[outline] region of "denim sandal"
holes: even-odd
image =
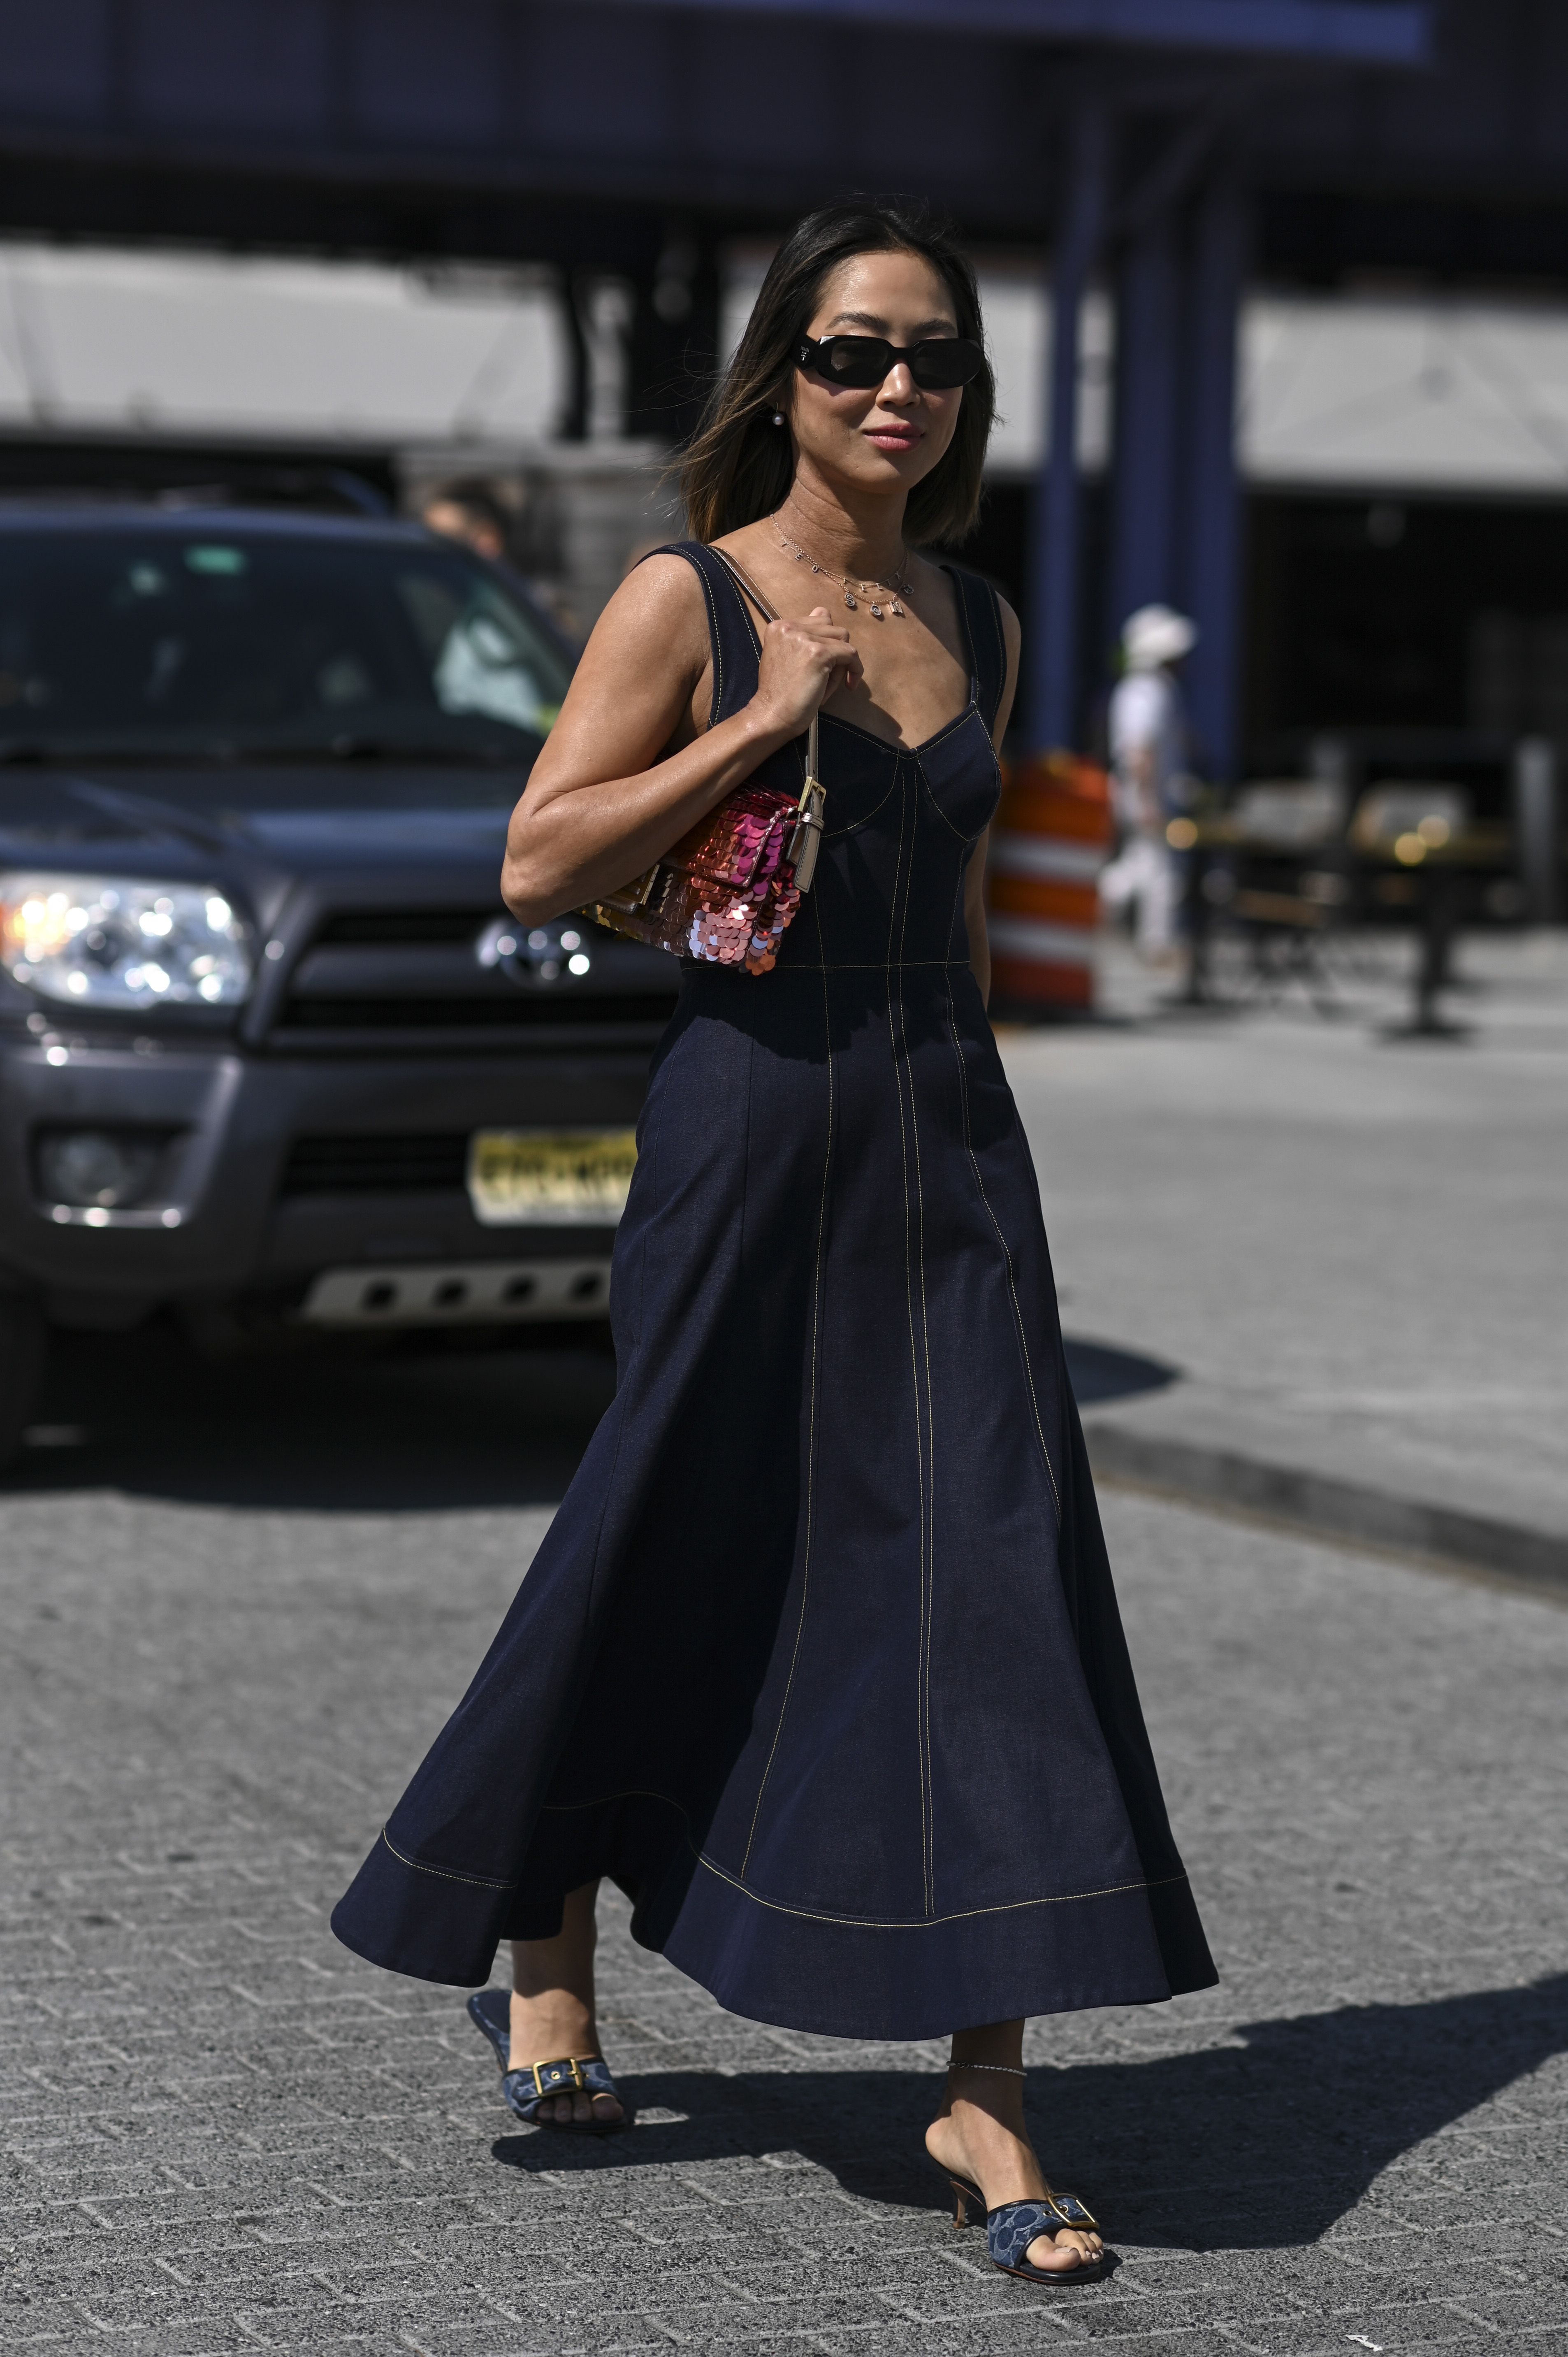
[[[1036,2284],[1061,2286],[1102,2279],[1109,2270],[1109,2254],[1102,2252],[1098,2259],[1080,2258],[1079,2265],[1067,2270],[1047,2270],[1029,2263],[1025,2255],[1032,2241],[1041,2234],[1053,2234],[1060,2228],[1099,2231],[1097,2221],[1077,2196],[1049,2190],[1045,2197],[1004,2203],[987,2212],[981,2188],[949,2169],[943,2170],[955,2196],[954,2230],[961,2230],[971,2222],[971,2209],[984,2220],[989,2255],[997,2269]]]
[[[510,1992],[492,1987],[477,1993],[467,2000],[467,2014],[492,2047],[502,2075],[502,2097],[517,2118],[538,2126],[595,2135],[613,2134],[629,2124],[629,2112],[603,2058],[578,2059],[565,2058],[513,2070],[510,2066]],[[619,2121],[561,2119],[540,2115],[542,2104],[580,2091],[592,2095],[607,2094],[622,2104],[623,2116]]]

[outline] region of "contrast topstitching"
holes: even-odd
[[[1156,1878],[1143,1876],[1112,1885],[1058,1893],[1047,1893],[916,1918],[866,1918],[832,1910],[797,1906],[767,1896],[735,1876],[691,1841],[689,1831],[685,1842],[695,1862],[740,1895],[768,1910],[801,1920],[854,1929],[886,1932],[904,1932],[937,1928],[977,1917],[1044,1907],[1079,1903],[1138,1891],[1149,1892],[1189,1880],[1185,1871]],[[631,1788],[579,1802],[544,1804],[543,1813],[564,1813],[604,1808],[626,1800],[647,1799],[669,1807],[690,1826],[690,1812],[671,1796],[646,1788]]]
[[[827,1125],[813,1271],[806,1463],[806,1500],[799,1614],[788,1675],[772,1740],[757,1789],[740,1872],[744,1878],[757,1835],[765,1793],[788,1714],[801,1649],[809,1598],[815,1528],[818,1411],[822,1338],[823,1268],[836,1112],[836,1074],[828,985],[824,970],[822,991],[828,1092]],[[819,906],[813,899],[812,912],[822,944]]]
[[[1029,1392],[1035,1426],[1056,1510],[1058,1530],[1062,1517],[1060,1496],[1043,1426],[1036,1386],[1019,1297],[1012,1252],[985,1190],[983,1178],[973,1146],[967,1082],[967,1070],[959,1036],[950,981],[948,987],[948,1021],[959,1072],[965,1151],[971,1163],[983,1206],[995,1233],[1002,1254],[1009,1289],[1016,1337]]]
[[[909,1336],[918,1511],[918,1617],[917,1678],[917,1740],[921,1803],[922,1869],[927,1914],[933,1910],[931,1794],[932,1785],[925,1676],[929,1639],[931,1511],[929,1500],[929,1337],[924,1345],[928,1400],[923,1408],[921,1390],[921,1345],[916,1335],[914,1262],[918,1254],[922,1298],[921,1320],[924,1327],[924,1272],[923,1201],[918,1201],[918,1229],[911,1211],[909,1183],[911,1146],[910,1128],[916,1115],[908,1074],[907,1026],[902,1057],[895,1014],[896,996],[900,1024],[903,1019],[902,999],[893,989],[895,928],[906,922],[912,890],[914,843],[918,834],[918,812],[903,778],[904,761],[899,756],[900,798],[899,834],[888,926],[886,984],[888,1038],[899,1115],[906,1243],[906,1295]],[[918,1200],[918,1134],[914,1140],[917,1194]],[[906,1114],[906,1087],[911,1099]],[[906,841],[910,848],[906,869]]]

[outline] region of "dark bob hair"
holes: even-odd
[[[800,221],[773,257],[736,354],[709,397],[701,423],[678,470],[690,531],[704,544],[773,513],[788,494],[794,470],[790,438],[771,423],[775,410],[788,410],[797,343],[808,327],[825,280],[837,266],[865,253],[905,253],[925,258],[946,284],[954,303],[958,335],[985,346],[975,274],[949,229],[911,201],[858,199],[820,209]],[[917,544],[961,539],[974,524],[979,507],[984,456],[994,416],[994,381],[988,357],[980,373],[965,387],[952,441],[938,465],[908,495],[906,537]]]

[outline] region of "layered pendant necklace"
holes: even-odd
[[[788,537],[775,521],[775,527],[782,548],[797,561],[808,565],[812,573],[836,583],[843,590],[844,607],[854,611],[865,601],[874,618],[879,620],[889,615],[905,619],[907,609],[900,599],[913,595],[913,582],[897,576],[888,580],[863,581],[832,572]]]

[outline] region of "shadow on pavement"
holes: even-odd
[[[5,1492],[110,1489],[144,1496],[246,1507],[368,1512],[552,1503],[559,1500],[615,1387],[608,1348],[454,1350],[431,1338],[414,1347],[326,1344],[211,1362],[172,1325],[157,1321],[126,1336],[55,1335],[30,1445],[4,1474]]]
[[[1079,1407],[1163,1389],[1180,1380],[1180,1371],[1162,1361],[1096,1341],[1069,1337],[1063,1342],[1074,1396]]]
[[[1381,2005],[1246,2026],[1241,2045],[1144,2061],[1087,2064],[1032,2075],[1030,2105],[1035,2140],[1048,2173],[1096,2210],[1110,2241],[1194,2250],[1269,2249],[1316,2243],[1391,2162],[1568,2048],[1568,1973],[1524,1986],[1493,1989],[1409,2007]],[[690,2115],[667,2124],[644,2120],[622,2136],[590,2140],[538,2129],[500,2137],[491,2148],[496,2159],[528,2171],[618,2168],[793,2151],[832,2172],[846,2192],[862,2199],[940,2208],[946,2200],[942,2180],[918,2156],[940,2083],[934,2072],[808,2072],[719,2075],[682,2072],[621,2081],[633,2105]]]
[[[55,1334],[31,1443],[2,1478],[7,1492],[113,1489],[133,1494],[231,1506],[354,1512],[558,1502],[615,1386],[608,1343],[557,1349],[452,1346],[437,1335],[394,1346],[313,1342],[213,1362],[170,1321],[155,1321],[128,1335]],[[1178,1378],[1168,1365],[1098,1342],[1069,1340],[1066,1352],[1079,1405],[1155,1390]]]

